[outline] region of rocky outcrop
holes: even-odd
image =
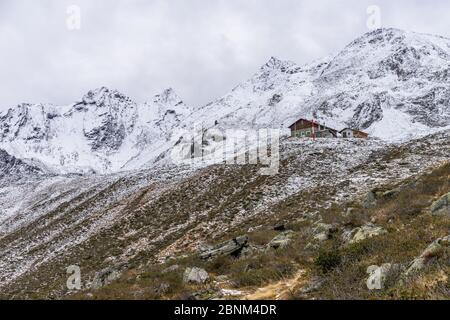
[[[450,215],[450,192],[446,194],[445,194],[431,205],[430,209],[433,215]]]
[[[337,227],[331,224],[317,223],[314,229],[313,228],[314,239],[321,242],[325,241],[331,238],[333,232],[337,231]]]
[[[35,175],[40,175],[44,173],[44,170],[43,170],[37,166],[31,165],[22,160],[15,157],[9,154],[5,150],[0,149],[0,179],[6,176],[10,178],[13,177],[19,178],[22,176],[27,176],[27,177]]]
[[[353,229],[350,234],[350,239],[349,243],[357,243],[362,241],[366,239],[381,235],[387,233],[387,231],[381,227],[375,225],[371,223],[366,224],[366,225]]]
[[[203,269],[196,267],[192,267],[194,268],[187,268],[184,273],[183,280],[183,282],[188,283],[193,283],[202,284],[206,282],[209,278],[209,274]]]
[[[389,278],[395,278],[399,273],[400,265],[387,263],[380,266],[374,265],[368,267],[367,272],[369,276],[366,282],[368,290],[380,290],[384,289]]]
[[[396,194],[397,194],[399,190],[397,189],[388,190],[377,188],[375,188],[367,193],[367,194],[363,201],[363,207],[367,209],[376,206],[379,201],[382,200],[386,200],[392,197]]]
[[[449,253],[450,245],[450,235],[438,239],[428,246],[426,250],[418,257],[412,262],[405,274],[406,275],[410,275],[416,272],[422,270],[426,266],[433,260],[442,256]]]
[[[278,235],[271,240],[267,245],[268,248],[276,249],[283,248],[290,244],[295,233],[292,231],[288,230],[288,231],[283,232]]]
[[[241,236],[214,246],[204,246],[199,248],[199,255],[201,259],[205,260],[214,258],[220,256],[224,255],[228,255],[239,256],[244,247],[248,246],[248,236]]]
[[[311,279],[307,286],[306,286],[298,291],[300,295],[304,295],[309,294],[318,290],[322,287],[325,282],[325,279],[320,277],[313,277],[315,278]]]

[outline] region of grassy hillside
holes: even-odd
[[[450,191],[450,165],[448,163],[422,175],[412,177],[392,185],[383,185],[372,191],[381,195],[370,207],[366,207],[366,196],[349,203],[344,202],[323,210],[318,217],[320,223],[334,226],[327,241],[314,241],[314,229],[317,229],[318,220],[301,214],[296,218],[282,219],[287,208],[296,213],[296,201],[291,200],[277,208],[272,219],[258,221],[253,230],[247,228],[235,229],[224,235],[222,240],[242,234],[248,234],[252,246],[260,248],[281,232],[272,229],[278,220],[285,221],[285,228],[294,232],[291,242],[284,248],[264,250],[255,248],[249,255],[239,257],[222,256],[210,261],[202,261],[195,252],[186,256],[174,258],[164,263],[127,271],[117,280],[99,290],[82,292],[74,295],[70,298],[95,299],[121,299],[226,298],[223,293],[231,292],[236,298],[330,299],[448,299],[450,290],[450,263],[448,250],[428,264],[426,268],[409,277],[401,276],[412,261],[417,257],[435,240],[450,234],[450,216],[432,215],[429,209],[433,202]],[[384,290],[368,290],[366,285],[367,269],[370,265],[380,265],[385,263],[399,264],[399,269],[387,280]],[[354,243],[345,243],[343,236],[346,231],[362,226],[369,222],[383,228],[386,233]],[[204,268],[212,278],[203,285],[191,285],[183,283],[183,273],[186,268],[193,266]]]

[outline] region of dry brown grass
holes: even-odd
[[[428,209],[432,202],[442,195],[450,191],[450,186],[448,177],[450,173],[450,164],[447,164],[415,180],[405,181],[401,184],[396,186],[400,191],[388,199],[383,199],[373,208],[366,210],[360,208],[355,211],[358,218],[365,217],[375,217],[378,224],[388,230],[387,234],[372,238],[356,244],[341,246],[329,243],[323,244],[316,262],[318,272],[322,274],[326,280],[325,285],[312,296],[323,299],[398,299],[448,299],[450,290],[448,278],[442,275],[447,275],[450,267],[448,258],[433,262],[428,269],[422,271],[415,280],[409,280],[405,282],[393,281],[387,285],[386,289],[378,291],[368,291],[365,282],[368,276],[365,271],[369,265],[380,265],[384,263],[393,263],[400,264],[406,268],[411,261],[425,250],[431,242],[450,233],[450,218],[442,216],[432,216]]]

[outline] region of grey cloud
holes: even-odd
[[[169,1],[121,0],[1,0],[0,5],[0,82],[1,86],[0,109],[22,102],[49,102],[57,104],[67,104],[81,97],[87,90],[104,85],[118,89],[139,101],[144,101],[168,87],[173,87],[190,105],[202,105],[225,93],[238,83],[247,78],[272,56],[301,63],[306,63],[339,50],[356,37],[368,31],[366,8],[374,3],[381,8],[383,26],[396,27],[403,29],[449,36],[450,23],[446,16],[450,8],[450,3],[444,0],[431,2],[419,1],[313,0],[309,1],[291,0],[173,0]],[[69,31],[66,27],[66,8],[73,3],[81,8],[81,31]]]

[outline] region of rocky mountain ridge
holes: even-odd
[[[388,140],[402,140],[427,134],[449,126],[450,116],[449,101],[450,39],[442,37],[408,32],[391,28],[372,31],[358,38],[338,53],[304,66],[272,57],[253,77],[235,87],[230,93],[198,110],[189,118],[195,121],[201,121],[210,126],[215,122],[225,126],[248,127],[287,127],[300,117],[311,118],[337,129],[352,127],[366,131],[373,136]]]
[[[171,160],[168,155],[181,136],[176,136],[181,128],[189,130],[199,125],[204,129],[225,129],[286,128],[300,117],[312,118],[333,128],[354,127],[368,132],[371,136],[390,141],[402,141],[432,133],[450,127],[450,40],[443,37],[413,33],[391,28],[372,31],[358,38],[338,53],[304,66],[272,57],[253,77],[237,86],[228,94],[204,106],[193,108],[186,105],[173,89],[167,89],[147,103],[139,104],[118,91],[103,87],[89,92],[78,102],[67,106],[57,106],[42,104],[22,104],[0,115],[0,147],[17,158],[38,161],[61,173],[108,173],[142,168],[159,164],[169,164]]]
[[[155,151],[156,155],[168,148],[167,143],[171,130],[179,124],[190,110],[172,89],[167,89],[148,103],[138,104],[118,91],[103,87],[88,92],[80,101],[68,106],[58,107],[50,105],[37,105],[23,104],[10,109],[0,116],[0,145],[8,152],[17,157],[25,159],[38,159],[54,169],[63,173],[78,172],[82,173],[91,172],[104,173],[133,169],[151,161],[151,157],[139,161],[139,157],[142,152]],[[133,159],[135,164],[129,163]]]

